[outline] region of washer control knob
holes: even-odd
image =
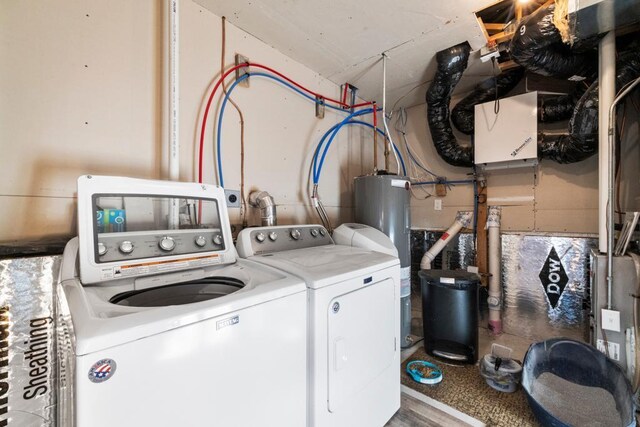
[[[297,229],[293,229],[290,233],[291,238],[295,240],[298,240],[300,237],[300,231]]]
[[[320,228],[319,231],[319,232],[322,237],[326,236],[326,232],[324,228]]]
[[[195,244],[199,247],[204,247],[206,244],[206,239],[204,236],[200,235],[195,238]]]
[[[256,235],[256,240],[260,243],[264,242],[266,237],[265,237],[264,233],[261,232]]]
[[[120,243],[119,248],[120,252],[124,254],[129,254],[133,252],[134,248],[133,242],[125,240]]]
[[[102,256],[106,254],[108,250],[104,243],[100,242],[99,242],[97,247],[99,256]]]
[[[174,249],[176,245],[175,241],[172,237],[166,236],[160,240],[159,245],[160,249],[164,251],[170,251]]]
[[[318,230],[316,229],[311,229],[310,232],[311,236],[314,237],[314,238],[318,236]]]
[[[219,245],[221,245],[223,243],[223,239],[221,235],[218,234],[214,236],[213,239],[214,244]]]
[[[277,233],[272,231],[272,232],[269,233],[269,238],[270,240],[275,242],[278,236]]]

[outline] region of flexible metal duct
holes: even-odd
[[[476,86],[472,92],[456,104],[451,113],[451,119],[457,130],[467,135],[473,134],[474,130],[474,105],[490,101],[496,99],[496,91],[497,93],[497,98],[502,98],[512,90],[520,81],[524,75],[524,68],[516,68],[504,72],[495,77],[488,78]]]
[[[553,16],[555,8],[555,3],[548,7],[539,9],[521,21],[510,43],[510,52],[513,60],[528,70],[542,75],[563,78],[577,77],[582,78],[589,78],[595,76],[597,72],[597,52],[591,48],[582,52],[563,43],[561,35],[553,21]]]
[[[469,167],[473,165],[473,154],[471,146],[461,146],[454,136],[449,119],[450,115],[449,104],[453,90],[459,82],[467,65],[470,52],[470,45],[466,42],[441,51],[436,54],[437,70],[433,80],[426,94],[427,112],[427,119],[431,135],[436,149],[441,158],[453,166]]]
[[[249,203],[251,206],[259,208],[261,213],[261,226],[273,226],[277,225],[277,218],[276,205],[273,197],[267,191],[254,191],[249,194]]]
[[[555,135],[539,134],[538,145],[539,157],[549,159],[561,163],[572,163],[586,159],[597,152],[598,144],[598,81],[591,85],[580,99],[570,120],[568,134]],[[640,75],[640,50],[636,48],[619,55],[616,65],[616,91]]]

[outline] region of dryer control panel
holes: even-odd
[[[243,258],[255,255],[278,252],[289,250],[328,245],[333,245],[334,242],[326,229],[320,225],[292,225],[290,226],[254,227],[244,229],[238,234],[236,246],[239,256]]]
[[[83,283],[93,283],[202,267],[207,265],[236,262],[226,206],[224,191],[219,187],[201,184],[143,180],[129,178],[94,176],[85,175],[78,179],[78,199],[80,274]]]

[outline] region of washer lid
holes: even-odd
[[[249,259],[269,265],[293,274],[305,280],[309,288],[316,289],[337,283],[351,278],[400,264],[398,258],[376,252],[354,247],[339,245],[328,245],[280,252],[255,256]]]
[[[83,284],[110,282],[115,279],[158,275],[162,273],[189,270],[205,266],[234,263],[236,256],[229,221],[224,190],[217,186],[193,183],[146,180],[118,177],[84,175],[78,178],[78,225],[80,273]]]
[[[286,273],[248,260],[238,260],[235,264],[210,268],[202,271],[203,277],[220,276],[237,279],[246,285],[235,292],[202,301],[182,304],[179,295],[171,302],[175,305],[161,306],[128,306],[115,304],[110,302],[115,296],[128,292],[130,296],[144,296],[144,291],[162,294],[167,288],[176,287],[171,293],[179,292],[179,284],[172,284],[159,287],[151,287],[135,290],[132,281],[126,284],[117,281],[112,283],[93,286],[83,286],[78,278],[68,279],[62,282],[59,294],[61,316],[71,320],[76,343],[76,355],[80,356],[148,337],[203,321],[217,319],[213,324],[212,334],[216,332],[216,322],[224,321],[239,315],[242,321],[242,311],[278,299],[305,292],[307,288],[302,280]],[[191,287],[182,295],[190,299],[195,288]],[[183,284],[204,283],[210,279],[188,281]]]

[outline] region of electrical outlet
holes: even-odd
[[[620,332],[620,312],[613,310],[602,309],[601,314],[601,325],[602,329],[618,332]]]
[[[434,210],[439,211],[443,210],[442,209],[442,200],[440,199],[434,199]]]
[[[235,70],[236,81],[241,77],[249,73],[249,66],[246,66]],[[241,64],[250,62],[248,58],[240,54],[235,54],[235,64],[236,66]],[[248,77],[241,82],[237,84],[244,87],[249,87],[250,85],[249,83],[250,77]]]
[[[225,189],[225,196],[228,209],[229,208],[240,208],[241,206],[240,191],[235,190],[231,190]]]

